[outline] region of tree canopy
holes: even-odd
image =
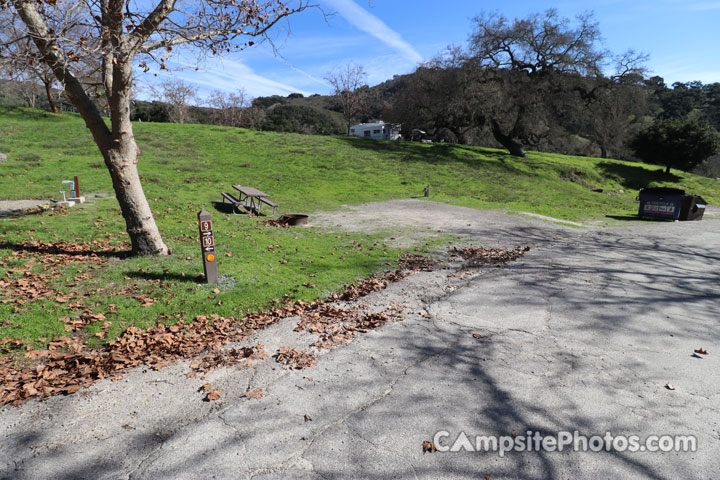
[[[631,143],[637,157],[645,162],[667,166],[665,172],[669,173],[671,168],[687,171],[692,170],[720,150],[720,139],[716,130],[706,122],[690,119],[659,119],[646,129],[638,133]]]

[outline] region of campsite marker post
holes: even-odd
[[[210,212],[203,210],[198,213],[198,222],[199,226],[201,250],[202,254],[205,277],[207,283],[218,284],[218,274],[216,258],[214,237],[212,229],[212,224]]]

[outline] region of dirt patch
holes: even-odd
[[[552,232],[568,232],[570,228],[549,223],[543,218],[525,218],[495,210],[481,210],[429,201],[408,199],[379,202],[347,207],[343,210],[330,212],[316,212],[310,215],[311,226],[334,231],[345,231],[387,235],[386,241],[396,247],[407,248],[438,238],[449,235],[481,241],[487,246],[509,246],[508,242],[525,244],[529,241],[547,241],[553,238]]]

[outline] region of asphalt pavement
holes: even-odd
[[[259,479],[414,478],[436,479],[471,478],[716,478],[720,477],[720,222],[713,208],[702,222],[646,222],[611,228],[572,228],[514,215],[446,206],[405,200],[373,213],[399,219],[427,215],[427,227],[458,236],[466,244],[532,248],[525,256],[503,268],[465,269],[457,259],[445,259],[444,267],[414,274],[360,300],[369,311],[382,311],[392,305],[404,307],[404,316],[333,349],[317,352],[317,366],[295,371],[268,358],[247,369],[219,368],[202,378],[186,378],[186,362],[155,371],[138,367],[117,381],[102,381],[75,394],[0,409],[0,478],[37,479],[150,479],[255,478]],[[294,330],[299,318],[288,318],[251,337],[244,345],[263,344],[270,354],[285,346],[306,350],[318,337]],[[207,382],[223,394],[219,400],[207,402],[199,388]],[[481,451],[494,439],[512,451]],[[540,450],[534,437],[565,441],[562,452],[547,439]],[[247,396],[262,387],[261,399]],[[635,439],[638,451],[630,451],[629,443]]]

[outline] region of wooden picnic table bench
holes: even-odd
[[[260,196],[259,201],[265,204],[273,209],[273,214],[275,214],[275,212],[279,205],[270,199],[266,197],[261,197]]]
[[[241,200],[229,193],[225,192],[221,192],[222,197],[223,199],[223,203],[226,203],[226,201],[232,205],[233,209],[233,213],[240,213],[239,207],[244,206]]]
[[[232,186],[240,193],[239,200],[244,203],[244,207],[259,214],[262,204],[272,207],[274,213],[278,206],[278,204],[272,201],[269,197],[269,195],[255,188],[251,187],[236,185]]]

